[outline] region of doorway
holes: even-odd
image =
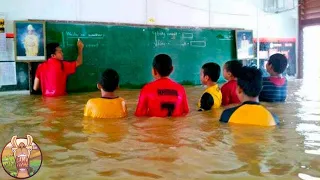
[[[313,80],[313,82],[318,83],[319,83],[320,77],[320,25],[318,26],[313,26],[305,27],[303,30],[303,64],[303,69],[304,79],[307,80]]]

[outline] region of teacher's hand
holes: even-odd
[[[78,39],[77,45],[79,50],[82,50],[84,46],[84,45],[80,39]]]

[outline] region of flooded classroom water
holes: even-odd
[[[320,179],[320,84],[313,81],[290,80],[288,90],[288,97],[286,103],[270,104],[265,104],[269,110],[275,113],[280,117],[281,123],[280,127],[266,128],[251,126],[222,124],[218,121],[223,108],[212,112],[198,112],[196,106],[197,101],[203,90],[203,87],[186,87],[191,111],[187,117],[177,118],[137,118],[133,116],[140,90],[121,90],[117,93],[127,101],[129,114],[128,118],[120,119],[102,120],[83,117],[83,109],[88,99],[100,96],[99,92],[75,94],[59,98],[44,98],[40,96],[31,96],[27,93],[19,94],[0,94],[0,129],[1,133],[0,140],[1,148],[15,135],[23,138],[28,134],[32,135],[34,140],[41,149],[43,157],[41,169],[32,179],[46,180],[69,179],[92,179],[96,180],[103,179],[151,179],[247,179]],[[0,180],[13,179],[0,169]]]

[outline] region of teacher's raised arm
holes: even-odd
[[[82,65],[83,61],[83,49],[84,45],[80,39],[79,38],[77,43],[78,49],[78,55],[77,59],[76,64],[77,67],[81,65]]]

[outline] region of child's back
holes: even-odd
[[[158,117],[177,116],[181,116],[187,114],[189,110],[187,98],[185,90],[183,86],[169,79],[169,76],[173,69],[172,65],[172,61],[170,57],[161,53],[160,55],[156,56],[153,63],[153,75],[156,80],[144,86],[140,93],[139,100],[135,114],[137,116],[153,116]]]
[[[126,105],[124,99],[115,95],[114,91],[118,88],[119,82],[119,76],[117,72],[111,69],[107,69],[102,75],[101,79],[98,84],[98,87],[101,91],[101,97],[99,98],[93,98],[89,100],[88,101],[85,107],[84,112],[84,116],[89,116],[95,118],[122,118],[126,116],[127,116],[127,110]]]
[[[285,77],[282,77],[282,74],[285,70],[287,66],[287,59],[284,55],[280,54],[275,54],[270,57],[266,66],[267,71],[270,75],[270,77],[264,77],[263,80],[263,88],[261,92],[259,97],[260,101],[271,102],[283,102],[286,100],[287,94],[287,81]]]
[[[268,102],[283,102],[286,100],[287,94],[287,81],[285,77],[263,77],[263,89],[261,92],[259,100],[261,101]]]
[[[144,87],[141,91],[140,99],[139,102],[136,113],[137,116],[154,116],[158,117],[175,116],[180,116],[188,112],[188,105],[186,101],[186,95],[184,87],[168,78],[161,78],[144,86]]]
[[[225,110],[222,114],[220,120],[221,122],[239,124],[255,125],[264,126],[273,126],[279,124],[278,119],[275,115],[270,112],[263,106],[260,103],[252,101],[245,101],[247,102],[243,102],[241,105]]]
[[[220,107],[221,105],[222,98],[222,94],[217,82],[220,76],[220,66],[215,63],[211,62],[203,65],[201,69],[200,76],[201,83],[207,87],[203,94],[202,95],[198,103],[199,112],[200,111],[205,111]]]
[[[239,95],[239,98],[242,104],[236,107],[231,108],[224,110],[220,118],[221,122],[238,124],[242,124],[264,126],[273,126],[279,123],[278,117],[270,112],[263,106],[259,102],[258,97],[259,99],[259,94],[262,88],[262,73],[257,69],[253,67],[243,67],[242,72],[239,76],[237,82],[238,86],[237,90]]]
[[[102,98],[93,98],[89,100],[88,101],[85,108],[84,116],[90,116],[94,118],[121,118],[126,116],[126,110],[125,103],[124,99],[120,97],[110,98],[106,98],[100,97]]]

